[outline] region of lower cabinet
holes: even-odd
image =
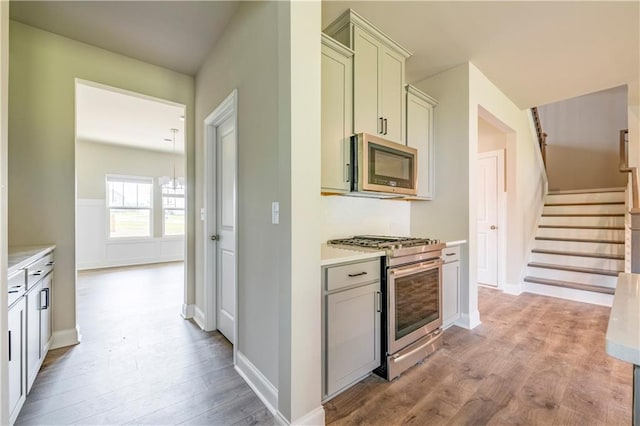
[[[363,378],[380,365],[381,349],[381,304],[379,260],[375,260],[325,268],[324,278],[324,339],[323,343],[325,367],[323,397],[326,400]]]
[[[52,275],[49,274],[26,292],[27,324],[27,391],[29,392],[38,373],[49,347],[51,335],[51,320],[50,295],[52,279]]]
[[[460,303],[459,299],[460,287],[460,246],[448,247],[443,250],[443,255],[445,262],[443,266],[443,329],[451,325],[460,318]]]
[[[26,344],[25,340],[26,332],[26,310],[25,299],[22,298],[11,306],[8,312],[8,381],[9,416],[10,424],[14,423],[25,400],[27,392],[23,373],[26,362],[25,356],[26,354],[25,348]]]

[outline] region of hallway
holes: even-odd
[[[183,320],[179,315],[183,298],[183,263],[177,262],[162,264],[79,272],[77,294],[78,316],[82,341],[80,345],[50,351],[27,399],[16,424],[266,424],[273,424],[273,417],[234,369],[231,344],[218,332],[203,332],[194,322]]]

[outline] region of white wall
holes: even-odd
[[[58,336],[76,337],[76,310],[75,183],[76,173],[75,146],[75,79],[79,78],[167,100],[186,105],[186,136],[187,160],[193,164],[193,114],[194,82],[192,77],[178,73],[40,30],[11,20],[10,33],[10,89],[12,94],[9,109],[9,243],[13,245],[56,243],[56,287],[53,298],[54,347]],[[186,268],[187,287],[192,286],[193,248],[191,243],[187,257],[190,261]],[[193,216],[188,216],[188,223],[193,224]],[[187,176],[188,181],[192,182],[193,176]]]
[[[330,239],[349,237],[355,235],[374,235],[421,236],[411,231],[411,203],[406,201],[375,199],[358,197],[342,196],[323,196],[321,200],[321,224],[320,228],[321,242],[325,242]]]
[[[84,269],[131,265],[184,260],[184,236],[163,236],[162,196],[158,178],[162,176],[172,176],[175,163],[177,177],[184,177],[185,165],[184,155],[139,149],[115,145],[78,140],[76,144],[77,202],[76,218],[77,252],[77,269]],[[150,238],[107,239],[106,175],[117,175],[147,177],[154,178],[153,193],[153,232]]]
[[[619,172],[619,131],[628,127],[627,90],[626,85],[550,104],[540,106],[539,110],[542,128],[547,134],[547,171],[550,190],[558,190],[622,187],[626,185],[627,175]]]
[[[2,1],[0,5],[0,288],[7,288],[7,248],[8,244],[7,225],[7,163],[8,110],[9,32],[9,2]],[[8,424],[9,419],[7,394],[8,390],[8,364],[7,351],[0,352],[0,424]],[[7,293],[3,291],[0,295],[0,325],[1,347],[5,348],[8,344],[7,308]]]
[[[236,317],[239,328],[237,350],[251,363],[277,395],[277,408],[287,420],[295,420],[308,411],[320,408],[320,297],[319,248],[320,194],[309,188],[320,188],[319,120],[320,116],[320,2],[241,2],[237,11],[196,76],[196,177],[196,211],[204,206],[204,120],[234,89],[238,90],[238,270],[239,310]],[[204,283],[202,251],[198,250],[197,264],[196,309],[204,309]],[[271,224],[271,204],[274,200],[280,202],[280,224]],[[208,244],[202,222],[198,221],[196,231],[198,247]]]

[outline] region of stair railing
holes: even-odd
[[[533,107],[531,110],[535,127],[538,140],[543,163],[546,170],[546,147],[547,145],[546,141],[547,137],[547,133],[543,132],[539,115],[537,107]]]
[[[640,273],[640,195],[638,191],[638,174],[637,167],[629,167],[628,158],[629,153],[628,140],[628,128],[620,131],[619,145],[620,157],[620,172],[630,173],[632,198],[631,207],[629,212],[631,220],[630,222],[631,240],[631,273]]]

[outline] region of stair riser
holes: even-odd
[[[579,283],[611,288],[615,288],[618,277],[569,271],[532,267],[527,267],[527,274],[528,276]]]
[[[572,256],[557,255],[538,253],[531,253],[530,261],[532,262],[571,266],[592,268],[616,271],[620,271],[624,270],[624,260],[607,259]]]
[[[611,307],[613,299],[612,295],[576,290],[527,282],[525,285],[525,291],[536,294],[562,298],[570,300],[577,301]]]
[[[625,202],[625,192],[605,192],[603,193],[595,193],[573,194],[559,194],[555,195],[551,194],[547,195],[546,202],[549,203],[569,203],[592,202]]]
[[[545,206],[543,213],[548,214],[560,213],[561,214],[594,214],[617,213],[625,213],[626,209],[625,205],[611,205],[604,204],[600,205],[580,205],[558,206]]]
[[[535,240],[533,248],[558,251],[564,251],[586,253],[609,254],[620,255],[624,255],[624,244],[613,244],[591,243],[564,241]]]
[[[620,241],[624,241],[625,234],[623,230],[583,229],[561,228],[539,228],[537,234],[538,237],[585,239],[609,240]]]
[[[577,226],[619,226],[624,226],[624,216],[608,217],[568,217],[548,216],[544,216],[540,218],[540,225],[554,225]]]

